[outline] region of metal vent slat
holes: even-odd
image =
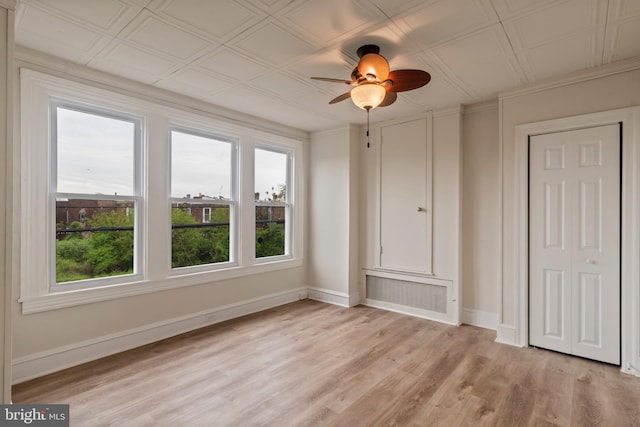
[[[366,275],[366,298],[368,299],[396,304],[433,311],[436,312],[446,314],[446,304],[447,288],[443,286],[388,278]]]

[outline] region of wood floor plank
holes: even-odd
[[[70,403],[71,425],[83,427],[104,426],[132,427],[161,426],[401,426],[405,427],[430,426],[640,426],[640,379],[622,374],[617,367],[543,350],[518,348],[495,343],[495,332],[468,326],[456,327],[367,307],[344,308],[306,300],[208,327],[14,386],[12,399],[17,403]]]
[[[533,413],[534,418],[539,423],[545,422],[557,426],[569,426],[571,417],[574,377],[561,365],[545,360],[545,366],[539,373],[540,378],[536,396],[536,401]]]

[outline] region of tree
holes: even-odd
[[[280,255],[284,255],[285,241],[285,235],[284,224],[280,224],[273,222],[267,224],[265,228],[256,228],[256,258]]]
[[[184,228],[172,228],[172,240],[171,244],[172,256],[172,267],[174,268],[193,265],[196,258],[196,252],[193,243],[198,238],[198,232],[196,229]],[[172,225],[182,225],[197,224],[192,215],[188,213],[186,209],[172,209]]]
[[[273,191],[272,194],[273,201],[276,201],[285,202],[287,193],[286,192],[286,184],[278,184],[277,188],[278,189]]]
[[[90,247],[89,240],[83,238],[81,233],[75,232],[69,234],[65,239],[56,241],[56,281],[60,283],[91,278],[91,268],[87,263],[86,257]]]
[[[128,213],[122,208],[105,213],[96,214],[87,220],[88,227],[92,229],[106,227],[131,227],[131,230],[103,231],[92,231],[89,239],[90,247],[86,262],[91,266],[93,277],[100,277],[132,273],[134,258],[134,234],[133,230],[134,220],[133,208]]]
[[[61,283],[77,280],[132,273],[133,269],[134,245],[134,234],[133,230],[134,218],[133,208],[128,214],[126,209],[122,207],[103,213],[94,214],[86,223],[88,229],[94,230],[83,232],[77,231],[68,233],[65,238],[56,240],[56,282]],[[76,221],[71,224],[69,228],[78,230],[84,228],[82,224]],[[95,230],[105,227],[113,227],[124,228],[123,230],[103,231]]]
[[[185,209],[172,209],[172,251],[172,268],[229,261],[229,207],[214,207],[211,217],[211,222],[205,227],[189,227],[198,224],[191,214]],[[177,226],[186,225],[187,227],[174,227]]]

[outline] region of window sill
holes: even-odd
[[[293,268],[302,266],[304,261],[300,258],[294,259],[289,258],[285,260],[275,260],[247,267],[237,266],[213,271],[199,272],[170,276],[162,280],[156,281],[145,280],[95,288],[52,293],[36,296],[22,298],[18,301],[22,304],[22,314],[31,314],[92,303],[116,299],[179,288],[198,285],[257,274]]]

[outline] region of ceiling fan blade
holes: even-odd
[[[331,78],[319,77],[310,77],[311,79],[323,81],[327,82],[340,83],[350,85],[354,85],[358,82],[348,80]]]
[[[396,70],[389,73],[388,79],[393,81],[392,86],[387,90],[394,92],[399,92],[411,90],[419,88],[427,84],[431,79],[430,74],[422,70],[405,69],[407,70]]]
[[[383,107],[388,106],[394,103],[397,99],[397,92],[387,91],[385,97],[382,102],[379,106],[379,107]]]
[[[347,99],[351,97],[351,93],[349,92],[347,92],[335,98],[330,101],[329,100],[329,104],[334,104],[338,102],[340,102]]]

